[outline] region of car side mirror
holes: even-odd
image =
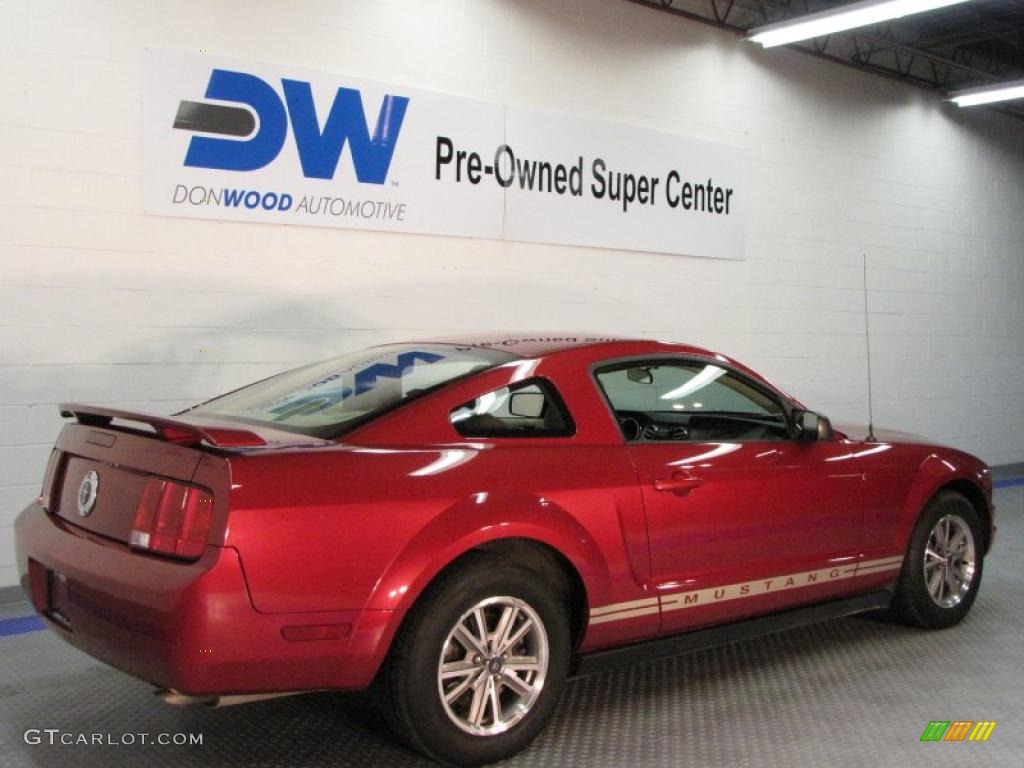
[[[834,435],[830,421],[827,417],[808,410],[798,410],[793,413],[792,417],[796,439],[804,441],[829,440]]]
[[[527,418],[539,418],[543,415],[545,403],[545,395],[540,392],[514,392],[509,397],[509,413],[513,416]]]

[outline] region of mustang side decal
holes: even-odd
[[[617,603],[594,608],[590,615],[590,625],[599,624],[667,611],[706,605],[727,600],[761,596],[768,593],[809,586],[820,583],[901,569],[903,556],[896,556],[853,564],[838,565],[823,569],[784,575],[697,590],[664,594],[659,597],[653,597]]]

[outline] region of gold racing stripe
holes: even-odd
[[[653,597],[611,604],[595,608],[591,611],[589,624],[593,625],[632,618],[667,611],[713,604],[729,600],[760,596],[781,591],[852,578],[859,575],[867,575],[899,570],[904,560],[902,555],[856,563],[846,563],[826,568],[689,591],[664,594],[659,598]]]
[[[658,601],[658,597],[653,597],[617,603],[595,608],[591,612],[591,616],[594,616],[653,605],[657,605]]]
[[[590,624],[597,624],[656,613],[660,610],[658,604],[658,597],[652,597],[612,604],[592,609],[590,616]]]
[[[646,615],[656,614],[660,611],[659,607],[656,603],[650,606],[608,614],[604,614],[596,617],[592,617],[589,624],[594,625]]]
[[[902,568],[903,556],[893,557],[862,562],[857,565],[857,575],[867,575],[899,570]]]
[[[905,557],[901,555],[886,558],[863,561],[858,564],[860,568],[878,566],[888,564],[902,564]]]

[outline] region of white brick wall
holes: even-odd
[[[1024,125],[990,112],[960,113],[926,93],[787,51],[762,51],[711,29],[615,0],[329,0],[283,3],[129,0],[0,0],[0,585],[15,583],[10,526],[19,508],[36,493],[48,448],[60,427],[53,403],[68,399],[114,403],[166,412],[279,369],[370,343],[428,333],[491,328],[588,329],[694,341],[734,354],[837,420],[864,420],[866,396],[860,260],[868,255],[877,422],[927,434],[1000,463],[1024,460]],[[141,215],[140,62],[144,46],[195,51],[338,72],[517,105],[568,112],[737,144],[748,151],[752,195],[745,262],[732,262],[550,246],[147,217]]]

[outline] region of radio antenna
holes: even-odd
[[[870,338],[870,330],[868,305],[867,272],[866,253],[862,253],[862,277],[864,308],[865,342],[866,346],[868,403],[868,425],[867,440],[873,443],[876,439],[874,434],[873,425],[872,384]]]

